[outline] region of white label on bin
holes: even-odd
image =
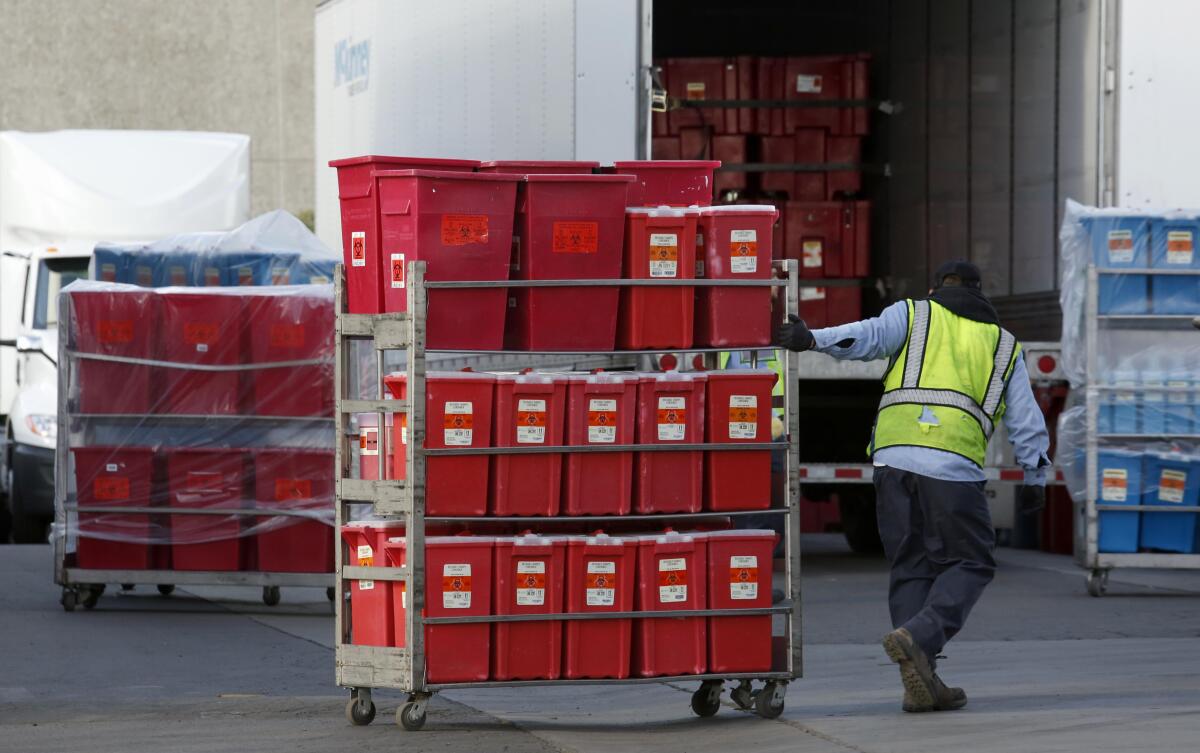
[[[730,556],[730,598],[734,600],[752,600],[758,597],[758,562],[756,556],[736,556]]]
[[[729,439],[755,439],[757,435],[758,416],[757,407],[757,397],[753,395],[731,395],[729,403]]]
[[[1124,230],[1111,230],[1108,234],[1108,245],[1109,263],[1128,264],[1134,261],[1134,247],[1132,230]]]
[[[613,606],[615,602],[616,570],[616,562],[592,561],[587,564],[586,583],[586,606]]]
[[[687,567],[685,558],[667,558],[659,561],[659,598],[662,603],[682,602],[687,600]]]
[[[590,399],[588,406],[588,443],[615,443],[617,419],[617,401],[613,399]]]
[[[119,469],[117,464],[113,463],[106,463],[105,468],[106,472],[113,473],[117,472]]]
[[[757,269],[757,237],[756,230],[732,230],[730,238],[730,272],[737,274],[755,273]]]
[[[372,580],[358,580],[358,589],[361,591],[369,590],[373,590],[375,586],[375,582]]]
[[[450,609],[463,609],[471,607],[471,566],[468,562],[463,564],[447,564],[443,565],[442,591],[443,608]]]
[[[378,456],[378,431],[377,427],[364,427],[360,429],[360,454],[365,457],[369,457]]]
[[[369,567],[373,565],[373,548],[369,545],[358,545],[356,551],[358,566],[363,567]],[[375,586],[374,580],[361,580],[357,582],[359,590],[373,590]]]
[[[796,78],[796,93],[822,93],[823,80],[821,75],[798,74]]]
[[[390,280],[392,289],[404,289],[405,285],[405,255],[400,253],[394,253],[390,255]]]
[[[544,444],[546,436],[546,401],[542,399],[522,399],[518,401],[517,425],[516,430],[518,443]]]
[[[517,561],[516,592],[516,604],[520,606],[543,606],[545,601],[546,564],[541,561]]]
[[[444,444],[448,446],[468,446],[472,445],[473,429],[473,404],[469,402],[463,402],[447,401],[444,407]]]
[[[814,287],[810,288],[806,287],[801,287],[799,293],[799,297],[801,301],[824,300],[826,297],[825,289],[822,287]]]
[[[365,232],[352,232],[351,237],[351,262],[353,267],[365,267],[366,263],[366,247]]]
[[[820,240],[804,240],[802,243],[802,266],[805,268],[821,268],[823,265],[823,242]]]
[[[202,353],[208,353],[208,343],[196,343],[195,348],[197,352]]]
[[[679,254],[677,234],[651,234],[649,246],[649,274],[651,278],[675,278],[678,274],[678,260]]]
[[[1167,240],[1166,260],[1169,265],[1191,265],[1194,257],[1194,244],[1192,231],[1168,231]]]
[[[682,397],[659,397],[657,411],[657,440],[662,441],[683,441],[686,437],[686,399]]]
[[[1166,386],[1176,391],[1169,392],[1167,398],[1168,402],[1174,404],[1187,404],[1191,401],[1186,390],[1192,385],[1186,381],[1169,381]]]
[[[1163,469],[1160,476],[1158,490],[1159,501],[1174,504],[1183,504],[1187,478],[1187,472],[1173,469]]]
[[[1128,473],[1126,469],[1114,468],[1104,468],[1102,472],[1102,483],[1101,500],[1107,502],[1126,502],[1128,497]]]

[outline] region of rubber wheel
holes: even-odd
[[[1099,570],[1092,570],[1087,577],[1087,592],[1093,597],[1101,597],[1106,594],[1108,575],[1107,571]]]
[[[327,587],[326,592],[327,599],[332,603],[335,599],[336,592],[334,587],[330,586],[331,587]]]
[[[64,589],[60,598],[60,602],[65,612],[73,612],[77,606],[78,600],[76,592],[72,589]]]
[[[373,702],[366,704],[360,704],[357,697],[351,697],[345,708],[345,714],[348,721],[355,726],[365,726],[371,724],[375,717],[376,713],[376,708]]]
[[[270,606],[275,606],[279,604],[281,599],[281,594],[279,586],[264,586],[262,592],[262,599],[265,605]]]
[[[730,696],[732,701],[738,709],[745,711],[753,709],[755,700],[754,695],[750,688],[740,686],[731,691]]]
[[[774,719],[781,715],[784,709],[784,703],[782,699],[777,703],[773,702],[774,697],[775,683],[769,681],[760,692],[755,696],[755,709],[757,714],[764,719]]]
[[[397,724],[407,731],[418,731],[423,728],[427,717],[426,713],[423,708],[418,712],[418,704],[410,700],[397,709],[396,716]]]
[[[720,708],[720,684],[717,683],[717,693],[712,693],[712,684],[706,682],[701,684],[700,688],[694,692],[691,698],[691,708],[696,715],[703,718],[711,717],[717,713]]]
[[[160,595],[165,596],[169,596],[173,593],[175,589],[175,585],[171,584],[160,584],[156,586]]]
[[[88,588],[80,603],[88,610],[94,609],[97,604],[100,597],[105,591],[105,585],[99,585]]]
[[[873,487],[865,487],[839,491],[839,510],[845,539],[853,552],[863,554],[877,554],[883,552],[883,545],[879,535],[876,514],[876,503]]]

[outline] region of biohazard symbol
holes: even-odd
[[[392,280],[398,282],[404,281],[404,268],[402,259],[396,259],[392,261]]]
[[[671,247],[653,246],[655,247],[651,247],[653,255],[656,260],[671,260],[674,256],[671,252]]]
[[[606,425],[608,422],[608,418],[606,414],[600,413],[602,414],[597,415],[593,422],[598,425]]]
[[[732,251],[733,255],[738,256],[752,256],[756,250],[748,243],[738,243],[733,246]]]
[[[756,415],[757,411],[743,408],[730,408],[730,420],[734,422],[752,422],[756,421]]]
[[[745,583],[754,580],[756,580],[748,569],[744,568],[740,568],[732,571],[732,580]]]
[[[539,587],[539,580],[535,575],[530,574],[525,577],[524,582],[524,586],[527,588],[535,588]]]
[[[667,411],[665,415],[665,423],[678,423],[680,422],[678,414],[674,411]]]
[[[454,415],[450,420],[451,426],[454,428],[463,428],[466,423],[462,415]]]
[[[456,591],[460,591],[464,590],[465,584],[463,578],[452,578],[449,582],[449,590]]]
[[[355,260],[365,260],[365,239],[362,237],[354,237],[352,241],[352,258]]]
[[[606,588],[610,585],[607,576],[602,574],[597,574],[592,576],[590,586],[596,588]]]
[[[675,572],[670,572],[664,576],[663,585],[671,586],[680,584],[680,580]]]
[[[526,416],[526,424],[533,426],[538,424],[538,419],[536,415],[531,413]]]

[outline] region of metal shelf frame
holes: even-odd
[[[510,687],[647,683],[692,680],[707,682],[730,680],[773,682],[781,699],[784,684],[803,675],[799,521],[800,485],[798,395],[798,354],[785,351],[785,421],[788,443],[578,446],[425,450],[426,353],[435,352],[426,345],[427,291],[438,289],[540,287],[643,286],[656,287],[781,287],[786,313],[798,314],[800,286],[810,281],[800,279],[797,261],[776,262],[777,278],[766,280],[613,280],[426,282],[424,262],[407,263],[407,313],[364,315],[346,313],[345,270],[340,265],[335,275],[335,304],[337,315],[335,383],[335,464],[336,524],[340,530],[353,504],[370,503],[376,515],[404,519],[407,563],[404,567],[355,567],[339,535],[335,543],[335,589],[336,683],[351,690],[352,702],[366,702],[375,687],[406,691],[418,705],[439,689],[471,687]],[[425,598],[424,538],[426,522],[504,522],[521,523],[641,521],[647,524],[764,514],[785,517],[786,597],[782,604],[759,609],[424,618]],[[576,517],[426,517],[424,494],[424,458],[437,456],[611,452],[703,451],[766,451],[784,452],[787,470],[784,507],[763,510]],[[745,614],[783,616],[785,623],[786,667],[766,672],[714,674],[644,678],[429,684],[425,678],[425,625],[560,620],[624,619]],[[351,644],[347,583],[354,580],[404,581],[408,601],[405,649]],[[386,426],[385,414],[407,414],[408,441],[405,447],[405,479],[362,480],[352,472],[350,417],[356,413],[377,413],[378,426]],[[346,395],[351,378],[349,343],[370,340],[375,352],[375,397],[354,400]],[[406,351],[407,399],[388,399],[384,388],[383,352],[390,350]],[[698,348],[608,352],[615,357],[637,354],[696,353],[755,349],[733,346],[725,348]],[[537,361],[537,356],[558,355],[589,357],[596,353],[487,351]],[[379,432],[379,457],[388,457],[389,432]]]

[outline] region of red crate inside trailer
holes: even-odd
[[[785,209],[787,226],[784,251],[786,258],[799,259],[801,277],[816,278],[855,278],[869,276],[870,224],[870,201],[842,201],[838,202],[788,202]]]

